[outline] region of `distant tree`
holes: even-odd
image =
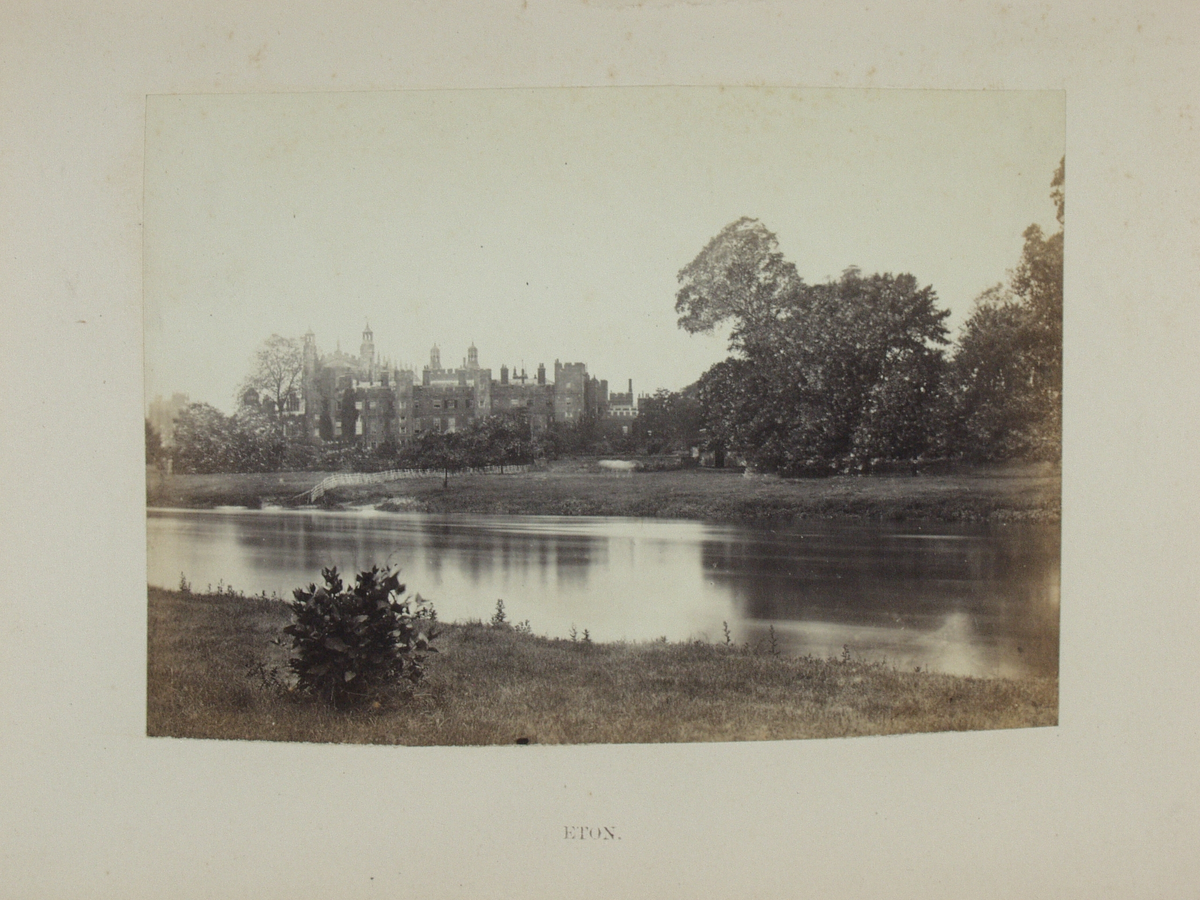
[[[165,459],[165,451],[160,433],[148,419],[145,419],[145,457],[147,465],[158,465]]]
[[[1064,223],[1065,201],[1065,157],[1063,157],[1051,181],[1051,197],[1056,207],[1056,219],[1061,227]]]
[[[264,472],[277,471],[283,468],[288,455],[288,445],[282,425],[276,416],[260,409],[242,408],[231,420],[230,441],[230,464],[234,472]]]
[[[471,422],[461,433],[469,467],[480,467],[498,465],[515,465],[529,462],[533,456],[533,444],[529,437],[529,426],[527,420],[503,416],[491,416]]]
[[[288,458],[288,447],[280,424],[273,416],[251,408],[244,408],[233,416],[227,416],[209,404],[193,403],[184,409],[176,419],[174,460],[179,472],[195,474],[269,472],[283,468]]]
[[[975,309],[963,327],[942,400],[947,448],[962,455],[982,459],[1057,459],[1061,457],[1062,389],[1063,229],[1047,237],[1036,224],[1025,230],[1022,256],[1005,285],[996,285],[977,298]],[[1058,221],[1063,222],[1065,178],[1061,161],[1051,183]]]
[[[852,267],[839,280],[810,286],[788,275],[769,315],[735,328],[730,343],[734,356],[710,369],[697,385],[708,450],[735,453],[755,465],[784,472],[841,468],[877,458],[910,457],[924,453],[929,443],[927,411],[932,407],[945,359],[939,346],[947,343],[944,321],[949,312],[938,309],[936,293],[909,274],[864,276]],[[769,258],[758,271],[780,271],[783,266]]]
[[[676,392],[661,389],[651,396],[643,398],[639,403],[638,416],[634,421],[634,431],[638,441],[650,453],[681,451],[700,443],[701,409],[694,387],[690,391]]]
[[[414,460],[418,468],[443,472],[443,488],[449,487],[449,475],[469,467],[471,462],[470,447],[467,436],[459,432],[442,432],[426,431],[418,437],[413,448]]]
[[[854,458],[863,462],[875,459],[894,460],[915,459],[936,449],[935,440],[938,433],[936,415],[940,386],[944,377],[945,359],[939,352],[899,355],[884,361],[878,378],[868,391],[851,440]]]
[[[233,428],[230,419],[213,406],[202,403],[192,403],[183,409],[176,418],[174,439],[175,449],[174,459],[177,470],[183,473],[206,474],[231,471],[231,449]]]
[[[705,449],[713,451],[722,460],[727,453],[763,449],[770,437],[763,432],[775,424],[774,420],[764,422],[762,412],[770,408],[769,397],[774,387],[765,372],[760,371],[753,361],[747,359],[729,358],[710,367],[698,381],[698,392]]]
[[[326,409],[320,415],[318,425],[320,438],[322,442],[327,442],[333,440],[334,436],[334,430],[332,418]]]
[[[537,436],[536,445],[539,455],[552,459],[562,456],[569,456],[596,452],[606,437],[600,427],[600,423],[595,416],[584,414],[574,421],[551,421],[544,432]]]
[[[303,371],[303,355],[301,345],[297,340],[273,334],[263,342],[255,353],[253,370],[243,383],[241,392],[244,397],[247,390],[256,391],[261,405],[275,415],[280,415],[285,409],[289,397],[300,390]]]
[[[354,441],[358,416],[357,403],[353,387],[346,387],[340,405],[339,415],[342,427],[341,436],[344,441]]]
[[[675,305],[679,326],[690,333],[710,333],[719,325],[732,322],[731,348],[748,352],[763,343],[769,344],[781,315],[804,285],[793,264],[785,259],[779,250],[776,236],[755,219],[744,217],[726,226],[678,275],[679,288]]]
[[[922,287],[911,274],[863,276],[852,267],[839,280],[807,290],[807,301],[788,322],[785,359],[791,361],[791,380],[799,394],[799,408],[806,411],[809,420],[801,429],[810,434],[804,456],[819,456],[842,464],[864,462],[873,458],[911,458],[925,452],[928,442],[927,414],[934,400],[945,360],[940,346],[948,343],[944,322],[950,312],[937,308],[937,297],[931,286]]]

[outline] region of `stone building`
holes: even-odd
[[[160,435],[163,445],[169,447],[173,445],[175,424],[175,418],[189,405],[189,398],[186,393],[172,393],[170,398],[164,399],[161,395],[157,395],[148,405],[146,418]]]
[[[545,364],[539,364],[535,376],[501,365],[498,379],[493,379],[491,369],[480,367],[477,348],[472,343],[460,367],[446,368],[442,364],[440,347],[434,346],[418,380],[412,369],[402,368],[377,357],[372,330],[366,326],[358,356],[345,355],[339,347],[331,354],[321,355],[312,331],[304,336],[301,393],[295,407],[296,430],[314,442],[349,441],[377,444],[387,440],[402,442],[429,431],[444,433],[465,429],[473,420],[492,415],[511,416],[529,424],[531,436],[543,433],[553,422],[573,424],[588,416],[602,420],[609,416],[608,384],[588,375],[586,364],[555,362],[553,381],[548,380]]]

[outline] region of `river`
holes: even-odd
[[[369,565],[398,566],[409,590],[432,600],[442,620],[491,619],[500,598],[510,622],[529,621],[534,633],[597,640],[727,640],[759,646],[789,654],[879,660],[898,667],[977,676],[1056,675],[1059,638],[1059,527],[810,523],[778,529],[657,519],[262,510],[153,510],[148,511],[148,582],[173,589],[184,575],[196,591],[227,584],[247,593],[273,592],[288,598],[295,587],[320,580],[321,567],[336,565],[346,578]]]

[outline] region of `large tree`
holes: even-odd
[[[179,472],[201,474],[232,471],[230,464],[230,449],[232,442],[232,420],[210,404],[191,403],[178,414],[175,422],[174,449],[175,466]]]
[[[1047,237],[1039,226],[1033,224],[1025,230],[1022,256],[1006,283],[987,290],[977,299],[975,309],[963,327],[944,399],[948,448],[964,455],[982,459],[1028,458],[1053,460],[1061,457],[1062,393],[1063,228]],[[1063,223],[1065,178],[1064,165],[1061,161],[1051,183],[1058,221]]]
[[[844,467],[876,458],[912,458],[928,450],[928,420],[944,363],[940,345],[947,343],[944,321],[949,312],[939,309],[935,292],[908,274],[865,276],[851,267],[836,281],[808,286],[778,251],[776,237],[755,220],[742,219],[725,228],[679,276],[683,286],[676,298],[681,327],[696,333],[729,321],[732,358],[713,367],[701,380],[698,392],[711,449],[733,452],[757,465],[784,471]]]
[[[795,268],[779,251],[777,238],[757,220],[744,217],[725,227],[677,276],[679,284],[675,305],[679,326],[690,333],[711,333],[717,326],[732,322],[731,347],[748,353],[769,341],[784,311],[804,285]]]
[[[252,410],[243,410],[234,416],[228,416],[209,404],[193,403],[182,410],[176,420],[174,447],[175,465],[179,472],[201,474],[234,472],[238,473],[276,471],[285,464],[286,446],[281,427],[274,417]]]
[[[289,397],[300,391],[303,371],[303,354],[301,346],[297,340],[273,334],[260,345],[255,354],[252,372],[243,382],[241,393],[251,389],[258,393],[261,404],[276,416],[284,413]]]

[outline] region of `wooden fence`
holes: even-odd
[[[328,491],[339,486],[354,485],[378,484],[390,481],[410,478],[442,476],[442,469],[393,469],[374,473],[339,473],[326,477],[306,493],[310,502],[315,502]],[[516,464],[512,465],[498,465],[457,470],[454,474],[504,474],[528,472],[533,467],[527,464]]]

